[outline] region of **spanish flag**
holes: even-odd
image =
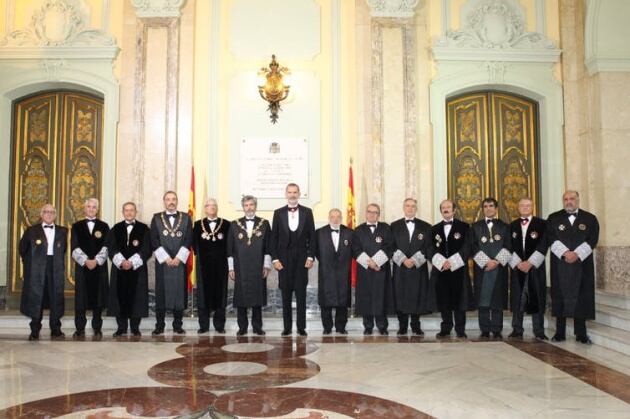
[[[347,195],[347,200],[346,223],[347,227],[352,229],[356,227],[356,217],[354,201],[354,187],[353,180],[352,159],[350,159],[349,174],[348,188]],[[353,259],[351,266],[351,281],[352,287],[356,287],[356,281],[357,273],[356,260]]]
[[[196,280],[195,265],[195,257],[193,249],[191,245],[190,252],[190,257],[188,258],[187,265],[188,291],[190,292],[193,288],[195,284]],[[193,224],[195,220],[195,185],[194,164],[191,169],[191,182],[189,194],[188,213],[190,217]]]

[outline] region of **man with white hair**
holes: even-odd
[[[96,198],[88,198],[84,204],[85,219],[73,223],[71,230],[71,255],[75,263],[74,277],[75,281],[75,331],[72,337],[79,338],[85,336],[85,327],[87,322],[86,315],[86,310],[92,310],[92,317],[91,324],[95,338],[102,338],[102,310],[108,306],[108,280],[107,261],[108,253],[106,245],[106,238],[109,231],[109,225],[97,218],[99,202]]]
[[[38,340],[39,336],[44,309],[49,309],[49,322],[52,338],[63,338],[64,334],[61,330],[61,318],[64,313],[64,287],[66,271],[65,261],[67,246],[67,228],[55,224],[56,210],[51,204],[45,204],[40,211],[41,223],[34,224],[26,229],[19,243],[19,252],[23,265],[23,282],[21,297],[20,312],[31,319],[29,340]]]

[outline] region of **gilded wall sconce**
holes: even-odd
[[[272,54],[272,60],[267,68],[263,67],[258,74],[265,77],[264,85],[258,86],[260,96],[269,103],[267,110],[270,111],[270,118],[272,123],[275,124],[279,116],[278,113],[281,110],[280,103],[288,97],[290,86],[284,84],[283,77],[291,73],[287,67],[281,67],[276,60],[276,56]]]

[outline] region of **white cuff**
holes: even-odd
[[[507,249],[503,248],[502,248],[500,252],[496,255],[495,260],[497,260],[502,266],[506,266],[509,262],[511,258],[511,254]]]
[[[523,261],[522,260],[515,252],[513,253],[512,254],[509,263],[509,264],[512,269],[516,269],[516,266]]]
[[[310,260],[310,261],[314,261],[314,258],[312,257],[307,257],[307,261]]]
[[[479,267],[479,268],[483,269],[490,260],[490,258],[482,251],[478,251],[476,255],[472,258],[475,262]]]
[[[167,253],[163,247],[160,247],[154,251],[154,253],[155,257],[159,264],[163,264],[169,257],[168,253]]]
[[[441,271],[444,263],[446,262],[446,258],[441,254],[440,253],[436,253],[433,257],[431,261],[432,265]]]
[[[372,260],[380,267],[382,266],[390,260],[383,250],[379,250],[379,251],[375,253],[372,257]]]
[[[577,254],[581,261],[583,261],[589,257],[592,253],[592,249],[588,243],[584,242],[573,251]]]
[[[357,263],[363,267],[364,269],[368,269],[368,262],[370,258],[368,256],[365,252],[362,252],[356,259]]]
[[[136,270],[142,266],[143,266],[143,262],[142,259],[138,253],[136,253],[130,257],[129,260],[132,264],[133,271],[134,270]]]
[[[392,257],[392,261],[397,264],[395,265],[401,266],[401,265],[404,261],[406,258],[405,254],[400,250],[398,248],[393,255]]]
[[[451,262],[451,266],[450,270],[453,272],[462,267],[466,265],[465,264],[461,257],[459,253],[457,253],[453,255],[447,259]]]
[[[108,255],[108,249],[104,245],[95,257],[95,259],[98,265],[101,266],[106,263]]]
[[[550,248],[552,253],[559,259],[562,259],[563,254],[568,251],[569,251],[568,247],[558,240],[557,240],[555,241],[554,241]]]
[[[417,268],[418,268],[423,265],[426,261],[426,259],[422,252],[421,251],[417,251],[412,257],[413,260],[416,267]]]
[[[279,259],[273,259],[272,262],[272,264],[276,264],[274,263],[279,262]]]
[[[265,257],[264,258],[263,267],[270,270],[272,269],[272,265],[271,256],[267,254],[263,256]]]
[[[228,270],[233,271],[234,269],[234,258],[230,256],[227,260],[228,262]]]
[[[72,251],[72,257],[80,266],[84,266],[85,263],[88,259],[87,255],[79,248],[77,248]]]
[[[539,268],[545,260],[545,255],[538,251],[536,251],[528,258],[528,262],[532,264],[535,268]]]
[[[175,258],[179,259],[182,263],[186,264],[190,253],[190,250],[184,247],[180,247],[179,251],[178,252],[175,257]]]
[[[113,256],[112,260],[113,264],[119,269],[121,268],[121,265],[125,260],[121,253],[117,253]]]

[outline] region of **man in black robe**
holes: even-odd
[[[432,312],[435,308],[434,288],[430,285],[427,259],[431,259],[431,225],[424,221],[416,218],[417,202],[414,198],[406,198],[403,203],[404,217],[392,223],[391,228],[394,241],[393,266],[393,276],[395,304],[399,322],[398,336],[408,334],[409,321],[411,318],[411,329],[413,334],[422,336],[424,334],[421,328],[420,315]]]
[[[234,281],[234,295],[233,304],[237,309],[238,337],[247,334],[248,324],[247,310],[251,307],[252,313],[251,321],[255,335],[265,335],[262,319],[262,307],[267,304],[267,288],[266,279],[272,266],[270,252],[271,229],[267,220],[256,216],[257,199],[250,195],[244,195],[241,202],[245,216],[233,221],[229,230],[227,247],[229,278]]]
[[[64,287],[66,271],[65,261],[66,256],[68,233],[67,228],[54,224],[56,217],[56,210],[52,205],[47,204],[42,207],[40,214],[42,222],[31,226],[26,229],[19,242],[19,253],[22,260],[24,280],[21,297],[20,312],[31,319],[29,340],[38,340],[39,336],[44,309],[49,309],[49,322],[52,338],[63,338],[64,334],[61,330],[61,318],[64,313]]]
[[[106,246],[106,238],[109,231],[108,224],[97,218],[99,203],[96,198],[90,198],[85,201],[84,208],[85,219],[78,221],[71,226],[71,255],[75,263],[74,277],[75,281],[75,326],[76,330],[72,336],[76,338],[85,336],[85,327],[87,322],[86,315],[86,310],[92,310],[92,317],[91,324],[94,336],[98,338],[102,337],[102,310],[107,307],[109,283],[106,263],[108,254],[108,250]]]
[[[192,221],[187,213],[177,211],[178,198],[174,191],[167,191],[163,197],[165,211],[154,214],[151,223],[151,244],[155,257],[156,293],[156,327],[151,334],[156,335],[164,334],[166,310],[173,310],[173,331],[178,334],[184,334],[183,323],[183,312],[187,305],[187,268],[186,263],[189,256],[193,240],[192,227]]]
[[[497,218],[497,211],[498,203],[495,198],[487,197],[482,202],[482,209],[484,218],[474,223],[471,228],[472,235],[471,250],[475,264],[474,269],[474,275],[475,293],[479,316],[479,324],[481,332],[480,338],[489,338],[491,332],[495,339],[502,339],[503,319],[503,310],[507,309],[508,293],[508,264],[511,258],[511,247],[510,228],[508,224]]]
[[[324,335],[331,334],[333,326],[332,310],[335,309],[335,315],[334,326],[337,333],[347,334],[346,327],[348,316],[348,309],[351,305],[351,276],[352,254],[352,241],[353,231],[341,224],[342,218],[341,210],[335,208],[329,211],[329,224],[316,230],[314,250],[318,263],[318,303],[320,307]]]
[[[297,312],[296,319],[297,331],[300,336],[306,336],[306,290],[308,283],[308,271],[313,265],[313,242],[315,229],[312,210],[298,204],[300,190],[298,184],[290,183],[285,187],[285,195],[288,205],[274,210],[272,225],[271,252],[273,266],[278,272],[279,284],[282,294],[283,320],[284,326],[282,336],[290,336],[292,329],[292,304],[293,292],[295,295]]]
[[[213,326],[218,333],[225,333],[227,294],[228,266],[227,257],[227,242],[230,222],[218,216],[218,206],[216,200],[211,198],[207,200],[204,206],[206,217],[195,222],[193,230],[193,240],[196,259],[196,274],[197,302],[199,321],[199,334],[209,332],[210,315],[213,311]]]
[[[513,221],[510,226],[512,242],[512,256],[510,262],[511,270],[511,296],[512,324],[513,330],[509,337],[516,338],[523,338],[523,321],[524,313],[532,314],[533,333],[538,340],[549,340],[544,331],[544,316],[546,304],[546,277],[545,256],[548,246],[545,239],[546,227],[546,221],[533,215],[533,201],[529,198],[524,198],[519,201],[518,208],[520,217]]]
[[[357,278],[355,298],[356,313],[363,315],[364,335],[372,335],[375,321],[380,334],[387,335],[388,322],[387,315],[394,313],[393,290],[391,275],[391,267],[389,261],[393,252],[393,239],[389,225],[378,221],[380,213],[380,207],[373,203],[367,206],[366,213],[367,222],[358,226],[354,232],[352,243],[353,254],[357,262]]]
[[[436,285],[436,293],[437,307],[441,314],[442,319],[440,332],[435,336],[439,338],[450,336],[454,324],[457,337],[466,338],[465,328],[466,322],[466,311],[474,309],[474,303],[467,262],[470,251],[470,228],[468,224],[454,218],[456,208],[454,202],[448,199],[440,202],[440,210],[443,220],[432,227],[431,234],[433,242],[433,250],[431,280]]]
[[[556,332],[552,339],[557,342],[566,340],[566,318],[571,316],[574,320],[574,332],[578,342],[586,344],[592,343],[587,334],[586,325],[586,320],[595,319],[595,291],[593,252],[597,244],[599,235],[599,225],[596,216],[584,210],[579,207],[579,195],[577,191],[568,190],[563,195],[563,201],[564,209],[550,215],[547,222],[547,240],[550,245],[552,255],[551,260],[551,278],[552,314],[557,317]]]
[[[151,255],[150,231],[148,226],[136,219],[137,210],[134,202],[126,202],[122,207],[122,213],[124,220],[114,225],[108,234],[107,245],[112,265],[111,269],[108,314],[116,317],[117,329],[113,336],[116,337],[128,334],[129,327],[133,336],[141,336],[140,327],[141,318],[148,317],[148,283],[147,262]]]

